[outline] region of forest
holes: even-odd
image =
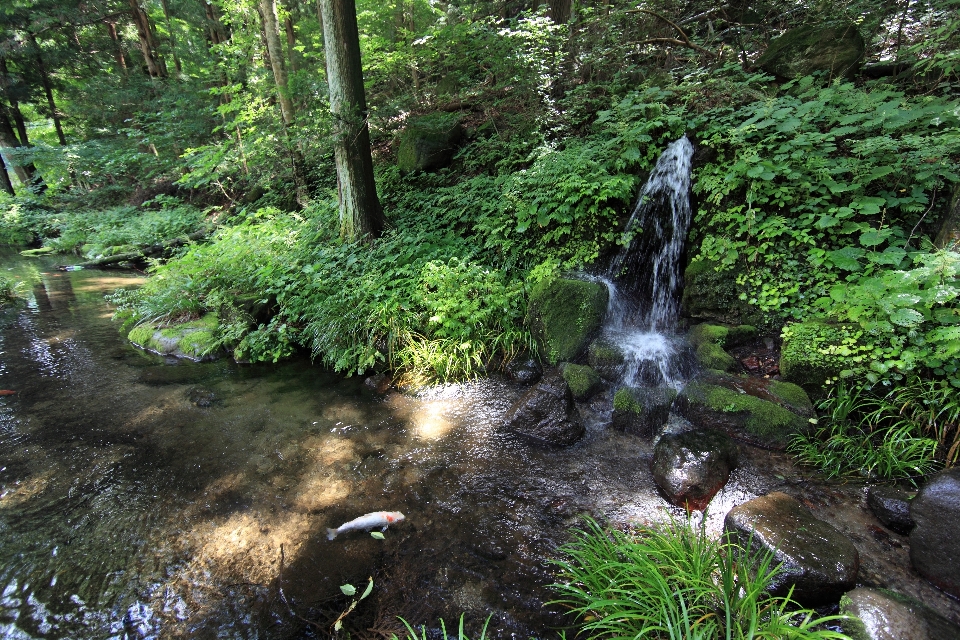
[[[132,266],[150,274],[144,285],[108,295],[119,329],[126,332],[211,319],[213,329],[203,353],[226,352],[242,363],[277,362],[305,352],[318,365],[352,376],[386,372],[399,387],[472,379],[498,372],[527,357],[551,360],[530,326],[530,292],[568,275],[596,271],[631,240],[622,233],[644,183],[667,144],[685,135],[693,142],[693,220],[684,255],[683,324],[748,325],[781,348],[781,373],[794,361],[795,380],[819,403],[818,429],[790,441],[790,454],[828,476],[913,480],[960,461],[960,48],[960,0],[729,1],[611,0],[389,0],[5,0],[0,17],[0,242],[31,255],[59,254],[65,268]],[[0,271],[0,299],[23,297],[30,285]]]

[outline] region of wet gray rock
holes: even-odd
[[[646,388],[623,387],[614,394],[612,423],[613,428],[644,437],[651,437],[659,432],[668,419],[670,410],[677,393],[673,388],[664,387]]]
[[[189,401],[196,406],[202,408],[209,408],[218,401],[218,399],[213,391],[205,388],[197,387],[190,389],[188,395]]]
[[[602,337],[591,342],[588,348],[588,363],[603,379],[610,381],[618,381],[623,374],[625,365],[625,355],[622,349],[615,343]]]
[[[846,594],[841,599],[841,614],[854,616],[855,619],[843,622],[843,630],[854,640],[960,640],[960,628],[925,605],[907,596],[886,590],[860,587]]]
[[[572,393],[567,383],[558,371],[554,370],[519,399],[506,414],[505,429],[535,443],[557,446],[569,446],[581,439],[585,432],[585,428],[576,412]]]
[[[789,495],[779,492],[774,492],[749,501],[730,510],[725,517],[724,527],[742,547],[751,546],[751,556],[764,552],[773,553],[773,565],[782,564],[782,570],[771,585],[770,590],[774,595],[786,595],[791,587],[795,587],[793,597],[802,603],[811,605],[834,602],[845,592],[854,587],[860,566],[859,553],[850,540],[829,524],[818,519],[805,507]]]
[[[510,361],[506,366],[505,371],[508,377],[515,382],[523,384],[532,384],[539,381],[543,374],[542,366],[533,358],[527,357],[525,358],[516,358]]]
[[[960,466],[940,471],[923,487],[911,503],[910,514],[916,525],[910,535],[910,553],[913,566],[925,578],[939,588],[955,597],[960,597]]]
[[[872,512],[882,524],[894,532],[906,535],[912,530],[915,524],[910,515],[910,504],[914,494],[902,488],[885,486],[873,486],[868,490],[867,503]]]
[[[726,434],[711,430],[696,430],[673,434],[664,434],[656,444],[651,465],[654,480],[672,504],[691,510],[703,511],[716,493],[726,484],[730,473],[736,466],[739,452],[736,444]]]
[[[378,394],[384,394],[391,389],[392,381],[391,377],[384,373],[380,373],[367,377],[364,381],[364,386]]]

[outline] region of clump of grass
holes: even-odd
[[[437,640],[438,636],[434,632],[428,633],[425,625],[421,625],[419,631],[402,618],[399,618],[405,627],[407,632],[404,640]],[[464,616],[461,615],[456,635],[452,633],[448,633],[444,620],[440,619],[440,628],[441,634],[438,640],[470,640],[469,636],[466,634],[464,624]],[[488,616],[479,635],[473,640],[486,640],[488,626],[491,618]],[[396,634],[392,634],[391,640],[401,640]]]
[[[960,402],[952,388],[942,383],[914,378],[882,395],[859,387],[838,385],[820,405],[825,424],[813,435],[796,435],[787,449],[800,463],[818,468],[829,478],[856,476],[877,479],[915,479],[935,471],[943,464],[953,465],[960,454]]]
[[[820,617],[815,611],[799,607],[790,597],[772,597],[766,590],[780,569],[772,565],[772,556],[745,549],[727,539],[715,541],[708,538],[703,526],[691,528],[690,523],[673,521],[669,525],[646,528],[630,533],[602,529],[593,519],[586,519],[584,530],[574,530],[574,540],[560,548],[562,558],[555,562],[560,570],[558,583],[552,586],[562,597],[555,602],[568,607],[580,619],[582,632],[589,638],[639,638],[679,640],[740,640],[765,638],[823,640],[848,639],[844,634],[825,628],[827,624],[839,622],[843,616]]]
[[[25,298],[27,293],[27,285],[23,280],[1,273],[0,274],[0,306],[13,301]]]

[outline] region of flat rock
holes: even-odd
[[[557,446],[569,446],[581,439],[585,432],[585,428],[576,412],[572,393],[567,383],[557,370],[553,370],[519,399],[505,415],[505,429],[525,439],[536,443]]]
[[[773,565],[782,564],[782,569],[771,585],[770,590],[774,595],[785,595],[794,586],[793,598],[808,605],[834,602],[844,593],[854,587],[860,566],[859,553],[850,540],[831,525],[818,519],[797,500],[782,492],[774,492],[749,501],[730,510],[725,517],[725,528],[744,549],[751,545],[751,555],[761,552],[773,553]]]
[[[910,553],[913,566],[925,578],[939,588],[955,597],[960,598],[960,466],[940,471],[922,488],[916,498],[911,501],[910,514],[916,525],[910,535]]]
[[[909,597],[888,590],[860,587],[846,594],[841,599],[841,614],[855,616],[854,620],[842,622],[843,630],[854,640],[960,640],[960,628],[925,605]]]
[[[914,494],[900,487],[874,486],[868,490],[867,502],[871,511],[883,525],[895,532],[906,536],[916,525],[910,515],[910,504]]]
[[[674,434],[664,434],[655,447],[651,467],[654,479],[668,500],[673,504],[691,510],[703,511],[716,493],[726,484],[730,473],[736,466],[739,451],[736,444],[725,434],[712,430],[695,430]]]

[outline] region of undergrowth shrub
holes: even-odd
[[[748,562],[742,558],[752,552],[728,540],[714,541],[707,537],[704,527],[692,528],[689,522],[673,521],[670,525],[644,528],[630,533],[604,529],[588,517],[583,530],[573,530],[574,540],[560,547],[561,558],[554,563],[559,567],[559,582],[552,587],[561,595],[557,603],[567,607],[579,619],[583,635],[589,638],[639,638],[685,640],[769,638],[784,639],[847,639],[843,634],[826,629],[823,625],[840,620],[839,616],[821,617],[813,610],[801,608],[788,597],[773,597],[765,590],[781,569],[772,564],[772,555],[766,554]]]

